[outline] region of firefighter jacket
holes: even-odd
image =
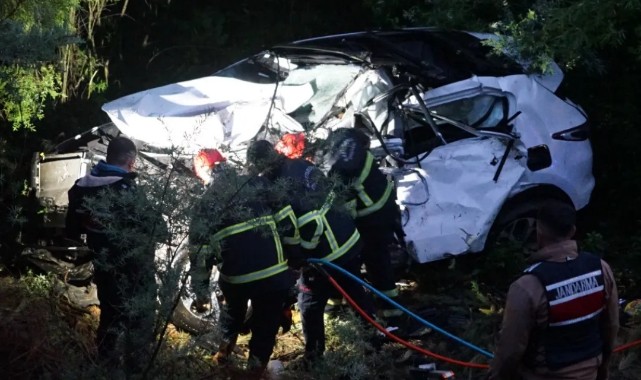
[[[217,264],[220,274],[220,281],[239,286],[261,287],[268,291],[287,289],[294,284],[293,274],[289,272],[287,254],[281,239],[281,233],[285,233],[289,243],[297,243],[298,233],[292,208],[288,204],[275,211],[271,206],[264,181],[258,178],[244,179],[248,183],[240,185],[253,191],[237,193],[232,201],[224,200],[226,194],[217,194],[216,186],[233,186],[230,182],[221,184],[216,177],[202,199],[190,228],[192,279],[195,285],[194,291],[201,296],[205,295],[209,285],[209,279],[212,266]],[[222,203],[230,206],[225,211],[219,208]],[[198,227],[197,223],[204,224],[204,228]]]
[[[506,303],[501,334],[490,370],[490,379],[513,379],[521,377],[526,380],[551,379],[576,379],[593,378],[598,373],[598,379],[607,379],[607,367],[618,328],[618,296],[612,272],[608,264],[589,254],[578,253],[576,242],[569,240],[545,247],[533,255],[532,260],[535,264],[510,286]]]
[[[329,167],[329,175],[338,175],[347,187],[349,192],[348,202],[357,220],[369,219],[374,222],[381,222],[387,220],[392,220],[397,216],[398,212],[395,200],[394,183],[383,174],[377,164],[374,157],[369,151],[369,138],[362,132],[353,128],[345,128],[334,131],[328,140],[328,147],[325,159]],[[371,214],[372,218],[365,218]]]
[[[327,180],[320,170],[307,161],[300,159],[294,159],[282,158],[272,176],[272,180],[283,183],[290,195],[290,201],[297,219],[297,225],[300,235],[300,254],[299,261],[309,257],[320,258],[333,261],[349,257],[360,248],[360,236],[351,217],[345,208],[341,209],[340,205]]]

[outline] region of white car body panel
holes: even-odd
[[[404,210],[404,228],[414,260],[422,263],[437,260],[447,256],[482,250],[492,225],[506,199],[532,186],[550,184],[564,191],[579,209],[587,204],[594,182],[591,172],[591,149],[588,141],[577,142],[557,141],[550,138],[553,133],[583,124],[587,119],[577,107],[558,98],[549,89],[558,87],[562,74],[553,77],[543,78],[521,74],[504,77],[473,77],[427,91],[423,96],[427,106],[431,107],[482,94],[501,95],[509,100],[509,116],[521,111],[520,115],[512,122],[518,138],[495,183],[493,179],[507,143],[497,138],[472,138],[460,140],[435,148],[413,171],[396,176],[398,202]],[[123,133],[158,147],[182,149],[183,153],[195,153],[201,149],[226,147],[228,152],[240,153],[261,128],[271,107],[270,124],[284,133],[305,130],[298,122],[287,115],[313,97],[315,88],[332,87],[332,83],[310,83],[304,73],[299,77],[287,78],[291,83],[280,84],[271,108],[275,84],[261,84],[225,77],[212,76],[169,85],[126,96],[104,105],[103,109]],[[364,108],[369,100],[391,88],[393,84],[382,71],[359,69],[346,81],[351,85],[334,103],[347,109],[342,118],[327,121],[326,130],[349,125],[355,112],[366,112],[378,128],[387,117],[387,108],[382,101]],[[550,167],[534,172],[526,168],[527,148],[546,143],[554,160]],[[405,102],[405,106],[415,107],[416,99]],[[427,192],[417,172],[424,177],[428,187]],[[316,137],[324,137],[325,131],[319,130]],[[576,171],[573,165],[584,165]],[[575,144],[573,149],[568,149],[568,144]]]
[[[197,153],[200,149],[218,147],[223,144],[232,145],[248,140],[254,136],[264,121],[269,108],[274,89],[274,85],[250,83],[236,79],[211,76],[147,90],[120,98],[104,105],[103,109],[115,124],[124,134],[161,148],[180,148],[186,153]],[[286,111],[295,109],[310,96],[311,89],[308,84],[299,86],[283,86],[276,100],[277,108]],[[292,131],[301,127],[293,123]]]
[[[482,250],[489,231],[502,204],[525,171],[524,158],[515,159],[515,151],[511,153],[502,169],[497,182],[493,181],[499,161],[506,149],[505,144],[494,138],[476,138],[462,140],[436,148],[421,163],[421,168],[413,168],[425,178],[429,191],[428,195],[419,176],[414,171],[404,175],[397,180],[399,202],[403,211],[403,226],[413,259],[420,263],[437,260],[450,255]],[[427,203],[420,205],[410,205],[407,203],[420,204],[427,199]]]
[[[513,121],[514,131],[519,135],[519,139],[527,148],[539,145],[547,145],[554,159],[550,167],[534,172],[528,171],[516,191],[540,184],[548,184],[558,187],[568,195],[577,209],[581,209],[588,204],[591,192],[595,184],[592,174],[592,151],[589,141],[571,142],[555,140],[550,137],[553,133],[572,128],[585,123],[587,119],[583,112],[574,103],[562,101],[551,92],[539,84],[536,76],[514,75],[500,78],[490,77],[475,77],[431,90],[425,94],[424,99],[428,107],[447,103],[457,99],[475,96],[482,93],[494,94],[502,93],[510,99],[509,115],[521,112]],[[568,144],[572,144],[574,149],[568,149]],[[546,109],[541,113],[539,109]]]

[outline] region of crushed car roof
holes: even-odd
[[[507,56],[495,53],[477,36],[470,33],[429,28],[415,28],[389,31],[368,31],[312,38],[274,46],[271,50],[285,54],[289,57],[297,55],[302,56],[317,57],[335,54],[345,59],[369,63],[373,65],[403,65],[405,69],[426,80],[431,81],[430,85],[442,85],[462,80],[474,75],[481,76],[504,76],[524,73],[523,67]]]

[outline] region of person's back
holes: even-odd
[[[77,180],[73,187],[68,192],[69,204],[66,219],[66,234],[71,240],[79,241],[82,234],[86,235],[88,246],[96,252],[105,249],[116,250],[114,239],[108,238],[105,228],[101,224],[84,205],[87,199],[95,198],[106,193],[127,192],[135,189],[135,173],[125,171],[104,161],[100,161],[89,174]]]
[[[333,240],[338,247],[347,246],[340,252],[347,253],[358,241],[358,233],[353,220],[346,208],[341,209],[336,196],[331,189],[331,185],[319,170],[313,164],[301,159],[290,159],[286,158],[282,160],[277,177],[288,182],[285,186],[290,194],[289,198],[295,213],[298,217],[301,236],[306,236],[318,244],[310,253],[310,257],[321,258],[331,254],[337,248],[333,246]],[[322,221],[323,233],[332,239],[322,239],[318,236],[314,236],[312,230],[316,231],[318,226]]]
[[[199,207],[190,227],[190,244],[198,250],[191,258],[192,268],[192,286],[197,295],[198,307],[205,304],[209,297],[207,293],[211,268],[216,262],[220,272],[219,286],[226,300],[219,322],[222,340],[214,359],[221,364],[226,363],[235,346],[238,335],[245,321],[248,301],[252,304],[253,312],[249,324],[252,334],[249,344],[250,350],[248,364],[252,377],[260,377],[266,367],[273,349],[283,310],[286,305],[290,290],[294,283],[295,277],[288,267],[287,255],[278,230],[278,220],[282,213],[285,218],[291,207],[276,210],[272,207],[265,180],[258,178],[249,178],[238,176],[235,170],[228,168],[213,176],[213,180]],[[198,228],[199,222],[204,228]]]
[[[383,174],[373,156],[369,151],[370,139],[362,130],[354,128],[341,128],[332,132],[326,143],[325,164],[328,168],[328,176],[337,175],[346,186],[347,194],[363,244],[363,259],[367,272],[367,276],[376,288],[389,297],[396,297],[400,294],[397,289],[390,252],[390,247],[397,242],[404,242],[404,234],[402,229],[400,211],[396,202],[394,182]],[[402,316],[402,311],[392,307],[387,302],[381,301],[381,313],[390,322],[394,317]]]
[[[125,365],[132,371],[140,370],[145,358],[141,356],[153,339],[153,324],[156,296],[154,252],[155,242],[151,232],[162,220],[156,216],[146,217],[136,199],[134,166],[137,152],[134,142],[122,136],[109,141],[106,161],[101,161],[84,177],[78,180],[68,192],[69,203],[66,221],[67,236],[78,241],[81,234],[86,234],[87,244],[94,252],[94,281],[97,287],[101,313],[96,339],[100,358],[117,365],[119,360],[117,346],[118,336],[125,331]],[[140,239],[132,238],[142,236],[147,244],[141,247]],[[161,227],[155,231],[160,234]]]
[[[519,373],[525,380],[552,379],[606,379],[609,357],[612,351],[618,327],[618,297],[613,274],[608,264],[594,255],[578,251],[577,243],[570,239],[574,233],[574,210],[570,208],[562,209],[543,207],[539,213],[537,230],[541,249],[531,256],[532,263],[510,287],[507,298],[501,335],[491,369],[491,379],[516,379]]]
[[[360,235],[347,209],[341,209],[332,190],[332,185],[325,177],[320,170],[307,161],[296,159],[289,159],[277,154],[271,144],[262,140],[253,144],[248,151],[248,160],[251,169],[261,173],[274,183],[282,185],[295,212],[300,235],[300,256],[291,264],[297,269],[302,269],[299,281],[299,304],[305,339],[305,358],[311,360],[315,360],[321,357],[325,350],[325,342],[323,312],[329,298],[338,295],[324,275],[315,268],[306,264],[306,259],[312,257],[327,260],[358,276],[361,263],[360,254],[361,250]],[[374,310],[370,300],[360,285],[337,273],[335,277],[343,289],[368,313],[373,314]],[[336,271],[329,266],[326,270],[332,274]]]
[[[235,177],[229,182],[223,180],[228,178],[219,176],[203,197],[195,218],[207,224],[203,229],[192,224],[190,231],[190,245],[207,245],[206,252],[201,253],[207,257],[207,269],[211,267],[217,261],[221,275],[221,281],[243,286],[256,287],[256,293],[262,289],[271,290],[275,287],[284,288],[291,286],[291,274],[287,273],[287,258],[279,238],[278,227],[274,215],[278,210],[273,209],[266,194],[266,181],[259,178],[242,177],[231,174]],[[222,186],[229,187],[224,195],[216,189]],[[212,219],[216,219],[213,224],[208,224]],[[228,173],[234,173],[229,168]]]

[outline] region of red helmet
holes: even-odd
[[[278,142],[275,147],[276,151],[281,154],[289,158],[293,159],[302,157],[305,149],[306,139],[304,133],[301,132],[297,133],[286,133]]]
[[[226,158],[216,149],[201,149],[194,157],[193,162],[194,166],[194,170],[198,178],[202,180],[207,184],[211,179],[211,172],[215,165],[221,162],[225,162]]]

